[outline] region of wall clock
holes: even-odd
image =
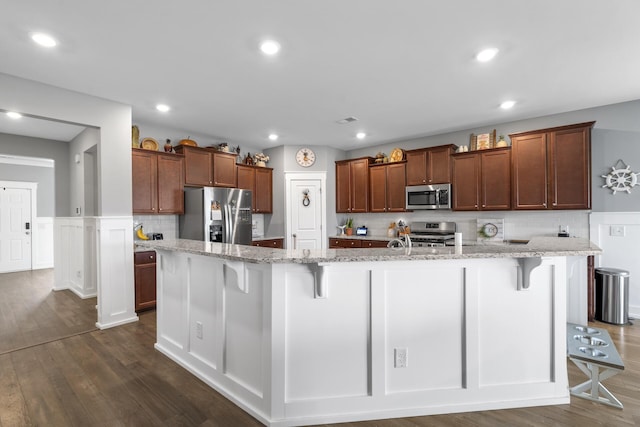
[[[482,233],[483,233],[485,237],[491,238],[496,236],[498,232],[498,230],[497,226],[491,223],[487,223],[483,225],[482,229]]]
[[[296,154],[296,160],[299,165],[304,167],[308,167],[312,166],[315,162],[316,157],[314,152],[308,148],[303,148],[298,150]]]

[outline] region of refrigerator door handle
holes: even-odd
[[[224,207],[223,211],[224,219],[223,217],[224,227],[224,243],[233,243],[231,242],[230,217],[229,206],[225,204]]]

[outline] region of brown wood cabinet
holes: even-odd
[[[387,247],[388,242],[383,240],[356,239],[334,238],[329,238],[329,248],[333,249],[340,248],[370,248]]]
[[[370,157],[349,160],[336,161],[336,212],[353,213],[361,213],[368,212],[369,186],[369,166],[374,159]]]
[[[261,247],[266,247],[282,249],[284,248],[284,239],[280,238],[275,238],[277,239],[267,239],[252,241],[252,246]]]
[[[509,210],[511,206],[511,152],[510,148],[495,149],[455,154],[453,156],[453,181],[452,185],[453,199],[453,210]]]
[[[142,252],[134,252],[135,307],[136,312],[144,310],[151,309],[156,307],[156,251],[144,251]]]
[[[379,165],[371,165],[369,168],[370,212],[401,212],[405,211],[405,162],[398,162]]]
[[[248,189],[252,191],[252,211],[255,213],[272,213],[272,201],[273,197],[272,184],[272,175],[273,169],[269,168],[238,164],[236,168],[237,174],[237,188]]]
[[[510,135],[512,144],[513,209],[591,209],[591,130],[595,121],[565,126],[519,133]]]
[[[184,214],[183,178],[184,170],[184,160],[182,156],[174,154],[170,154],[139,149],[132,149],[132,197],[133,214]]]
[[[236,154],[223,152],[210,148],[204,148],[180,145],[175,147],[176,152],[184,155],[185,159],[184,185],[200,187],[205,186],[227,187],[232,188],[236,187]]]
[[[455,153],[456,145],[444,145],[440,146],[406,151],[406,185],[424,185],[440,183],[447,183],[451,182],[451,154]]]

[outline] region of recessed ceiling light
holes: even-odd
[[[11,118],[14,119],[18,119],[22,117],[23,116],[19,113],[11,111],[7,112],[6,111],[6,115]]]
[[[32,40],[38,44],[44,47],[54,47],[57,45],[57,41],[52,37],[49,35],[42,33],[35,33],[31,35]]]
[[[496,56],[499,51],[497,48],[489,48],[481,51],[476,55],[476,59],[481,62],[487,62],[491,60]]]
[[[272,134],[274,133],[270,134],[269,133],[268,139],[272,141],[276,141],[277,140],[279,136],[276,134]]]
[[[278,42],[271,40],[267,40],[263,42],[262,42],[260,46],[261,51],[265,54],[270,55],[274,55],[279,52],[280,48],[280,44]]]
[[[512,100],[507,100],[509,101],[505,101],[500,104],[500,108],[505,109],[509,109],[513,107],[516,103],[516,102]]]
[[[364,132],[358,132],[356,135],[357,138],[359,139],[363,139],[368,135]]]
[[[168,105],[164,104],[157,104],[156,107],[157,110],[161,112],[166,112],[170,111],[170,107]]]

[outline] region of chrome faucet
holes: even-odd
[[[412,248],[412,243],[411,239],[408,234],[405,234],[397,238],[392,239],[387,245],[388,248],[395,248],[400,247],[405,248],[409,250]]]

